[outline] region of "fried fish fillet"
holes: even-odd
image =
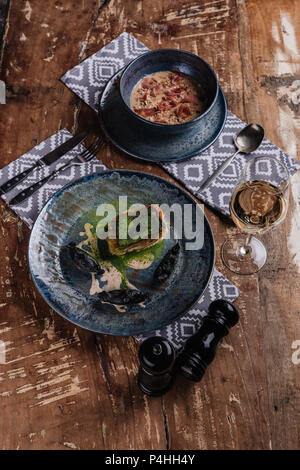
[[[130,252],[141,251],[153,246],[165,237],[168,231],[163,212],[158,205],[153,204],[146,207],[148,215],[140,220],[137,228],[138,236],[132,239],[128,233],[128,228],[130,225],[137,217],[136,212],[126,211],[120,214],[109,224],[107,229],[108,237],[104,240],[97,239],[100,252],[103,257],[118,256],[122,256]],[[110,239],[109,233],[115,233],[116,237]]]

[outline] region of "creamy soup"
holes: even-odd
[[[192,120],[204,112],[206,108],[206,101],[203,89],[193,78],[189,76],[174,70],[173,72],[168,71],[156,72],[141,79],[135,86],[131,94],[130,105],[133,111],[142,117],[152,122],[164,124],[177,124]]]

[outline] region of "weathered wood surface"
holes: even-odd
[[[136,381],[137,363],[137,344],[132,338],[97,336],[69,324],[50,309],[33,286],[28,270],[27,257],[28,229],[5,204],[1,201],[0,240],[0,340],[5,341],[7,349],[7,363],[0,366],[0,449],[294,449],[299,447],[299,366],[292,363],[292,342],[299,339],[300,291],[300,177],[298,173],[293,179],[289,215],[284,225],[264,238],[269,251],[268,263],[260,274],[248,277],[235,276],[226,270],[217,255],[217,267],[244,292],[237,302],[241,312],[241,320],[224,342],[214,363],[201,383],[194,385],[178,378],[176,386],[163,398],[147,398],[139,392]],[[97,126],[96,115],[57,80],[64,72],[125,30],[133,34],[150,48],[169,47],[192,51],[206,59],[216,70],[231,110],[244,120],[260,122],[265,128],[267,137],[297,159],[299,144],[299,97],[300,61],[299,52],[300,14],[298,0],[207,0],[195,1],[151,0],[71,1],[11,0],[1,67],[1,78],[7,82],[7,104],[0,107],[1,167],[62,127],[66,127],[73,131],[86,125]],[[100,154],[107,167],[140,169],[164,176],[162,169],[133,160],[111,147]],[[234,228],[207,209],[206,213],[213,227],[218,249],[224,239]]]
[[[3,43],[3,37],[5,29],[7,16],[8,12],[8,5],[9,7],[7,0],[0,0],[0,58],[1,56],[1,50],[2,50],[1,46]]]

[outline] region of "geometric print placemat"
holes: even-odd
[[[61,172],[43,186],[31,196],[21,203],[13,206],[13,209],[27,225],[31,229],[39,213],[49,198],[60,189],[67,184],[87,174],[103,171],[107,168],[97,158],[93,158],[92,160],[84,164],[71,166]],[[55,134],[48,138],[20,157],[0,170],[0,186],[14,176],[28,168],[32,167],[37,160],[56,148],[71,137],[73,135],[66,129],[62,129]],[[7,193],[0,196],[8,203],[17,194],[24,189],[34,184],[42,179],[53,171],[69,161],[84,150],[84,146],[80,144],[49,166],[45,166],[35,170],[17,186]]]
[[[201,326],[203,319],[207,314],[210,303],[214,300],[222,298],[232,302],[239,296],[240,292],[225,276],[215,269],[211,280],[202,297],[197,301],[196,305],[176,321],[154,332],[136,336],[138,340],[142,341],[150,336],[161,336],[165,337],[171,341],[177,351],[180,351],[189,337],[195,334]]]
[[[190,160],[177,163],[165,164],[163,166],[171,175],[184,184],[185,187],[195,194],[200,185],[231,155],[236,151],[233,141],[233,137],[245,126],[244,122],[238,118],[232,113],[228,111],[226,122],[223,131],[215,143],[198,156],[194,157]],[[198,197],[206,204],[225,215],[230,217],[229,206],[230,198],[239,178],[242,174],[243,169],[248,161],[257,156],[272,156],[283,162],[286,166],[291,176],[300,168],[300,164],[264,137],[262,144],[256,151],[248,155],[242,154],[238,154],[235,159]],[[277,171],[274,165],[259,167],[260,173],[257,174],[258,179],[266,179],[266,175],[274,184],[282,182],[280,171],[282,167],[278,166]]]

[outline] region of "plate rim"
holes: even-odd
[[[81,177],[62,187],[50,197],[41,210],[33,225],[30,233],[27,252],[30,272],[33,282],[39,293],[48,305],[58,314],[66,320],[79,327],[97,334],[105,334],[113,336],[134,336],[143,335],[153,331],[159,330],[168,325],[178,320],[196,305],[196,304],[203,295],[211,281],[214,273],[216,258],[216,243],[211,225],[202,208],[203,214],[208,225],[212,242],[213,252],[210,274],[200,295],[188,306],[174,318],[171,321],[163,322],[153,330],[152,328],[124,334],[121,332],[105,332],[85,326],[76,321],[70,319],[59,309],[53,300],[47,297],[39,286],[30,261],[30,253],[31,245],[35,229],[39,220],[46,211],[47,207],[62,193],[70,187],[76,184],[81,180],[94,177],[109,173],[119,173],[123,174],[128,173],[135,174],[146,177],[153,177],[163,182],[168,184],[174,188],[183,192],[193,203],[198,204],[186,190],[162,177],[154,175],[150,173],[140,171],[123,169],[117,169],[113,170],[109,169],[99,172],[95,172]]]
[[[216,98],[215,103],[221,98],[223,102],[224,108],[224,115],[222,124],[219,131],[215,137],[205,146],[201,150],[197,150],[179,159],[153,160],[155,159],[147,158],[143,157],[129,151],[113,139],[107,131],[104,120],[101,115],[101,101],[104,94],[113,81],[115,81],[117,76],[123,73],[125,67],[123,67],[110,78],[106,84],[99,97],[97,108],[97,114],[101,129],[105,135],[108,140],[117,148],[123,152],[131,157],[147,162],[151,162],[162,165],[165,163],[179,163],[187,160],[199,155],[206,150],[218,139],[224,128],[226,123],[228,112],[228,108],[226,99],[223,90],[219,84],[218,91]]]

